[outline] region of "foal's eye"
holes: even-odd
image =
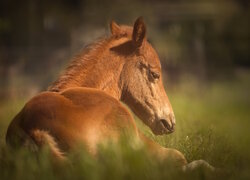
[[[159,79],[160,78],[160,74],[157,72],[155,72],[151,71],[151,74],[154,79]]]

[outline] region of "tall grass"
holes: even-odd
[[[185,174],[176,169],[167,162],[160,162],[148,156],[143,147],[135,149],[131,148],[127,140],[122,140],[117,144],[111,144],[107,147],[101,147],[97,157],[93,157],[84,151],[83,147],[81,151],[70,154],[70,162],[62,165],[55,165],[49,160],[49,156],[46,149],[37,155],[23,150],[14,151],[6,147],[4,138],[8,124],[13,117],[22,107],[27,99],[6,102],[1,104],[0,115],[0,179],[212,179],[216,178],[221,179],[250,179],[250,134],[249,130],[250,124],[249,114],[250,100],[249,94],[250,90],[250,73],[245,73],[230,81],[220,81],[203,83],[196,81],[192,78],[186,78],[176,85],[172,85],[171,88],[166,87],[168,95],[174,109],[177,122],[177,127],[174,134],[163,136],[154,136],[150,130],[142,124],[140,120],[136,119],[137,126],[149,137],[164,146],[178,149],[184,154],[189,162],[198,159],[204,159],[214,166],[224,169],[227,173],[219,176],[207,173],[201,170]]]

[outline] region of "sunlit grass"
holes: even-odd
[[[224,169],[230,173],[223,178],[235,179],[246,179],[250,177],[250,134],[249,130],[250,124],[249,114],[250,100],[249,96],[250,88],[250,77],[248,73],[230,81],[221,81],[201,83],[192,79],[183,79],[179,84],[166,88],[176,116],[177,126],[175,133],[165,136],[158,137],[154,136],[150,130],[137,119],[137,124],[142,131],[150,138],[167,147],[175,148],[184,153],[189,162],[198,159],[204,159],[214,166]],[[60,166],[54,166],[49,162],[48,154],[45,150],[37,156],[27,151],[15,152],[11,151],[6,147],[4,138],[8,124],[13,117],[22,107],[26,100],[27,99],[10,101],[1,104],[0,115],[0,179],[184,179],[202,179],[211,177],[199,172],[198,173],[184,174],[175,169],[167,162],[159,162],[147,155],[144,148],[132,149],[125,140],[116,145],[112,144],[107,148],[100,148],[100,154],[95,158],[82,151],[70,155],[71,162]]]

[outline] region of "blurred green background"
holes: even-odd
[[[30,98],[47,88],[67,65],[70,59],[86,45],[100,37],[109,35],[109,21],[114,20],[119,24],[126,24],[133,25],[134,20],[139,16],[143,16],[147,26],[147,37],[159,54],[163,69],[166,90],[172,104],[177,120],[177,128],[175,133],[167,136],[157,137],[152,134],[150,130],[137,120],[138,127],[149,137],[165,146],[175,148],[183,152],[189,161],[197,159],[205,159],[213,165],[229,170],[230,174],[227,178],[240,179],[250,178],[250,134],[249,130],[250,124],[249,116],[250,100],[249,94],[250,90],[250,4],[248,0],[133,0],[104,0],[100,1],[94,0],[11,0],[0,0],[0,175],[5,172],[3,178],[13,177],[31,178],[40,172],[32,161],[20,163],[26,156],[21,155],[13,158],[6,148],[4,138],[8,124],[15,115]],[[96,171],[75,172],[74,178],[84,177],[88,179],[133,178],[156,178],[176,177],[176,174],[171,175],[159,172],[158,165],[144,164],[140,152],[136,152],[134,156],[128,152],[120,154],[124,158],[133,159],[123,162],[123,166],[128,169],[113,169],[121,166],[121,161],[112,161],[101,168],[95,164],[91,164],[89,159],[84,158],[88,163],[82,162],[78,167],[96,168]],[[151,167],[157,169],[152,176],[144,173],[143,168],[147,169]],[[21,174],[23,166],[29,167],[33,175]],[[43,165],[43,172],[51,173],[47,165]],[[207,177],[200,174],[191,178],[203,179]],[[93,176],[85,172],[100,174],[97,176]],[[52,180],[55,176],[49,176]]]

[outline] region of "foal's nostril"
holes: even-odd
[[[168,123],[168,121],[164,119],[160,119],[160,121],[164,127],[171,131],[173,130],[174,126],[173,125]]]

